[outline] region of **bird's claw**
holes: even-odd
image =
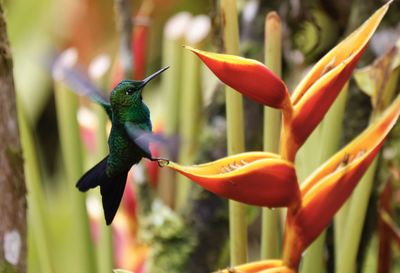
[[[170,161],[168,159],[160,158],[155,157],[154,159],[153,157],[149,159],[152,161],[157,161],[157,162],[159,166],[160,167],[164,167],[168,165]]]

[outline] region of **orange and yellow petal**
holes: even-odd
[[[248,204],[269,207],[282,207],[298,205],[300,201],[299,196],[299,190],[294,165],[274,154],[263,152],[248,152],[227,157],[205,164],[189,166],[182,166],[171,161],[167,166],[179,172],[207,190],[214,193],[219,196],[227,198]]]
[[[255,60],[232,55],[214,53],[203,51],[189,47],[186,47],[197,55],[221,81],[246,96],[264,105],[267,105],[276,108],[280,108],[284,109],[290,107],[290,103],[289,94],[286,86],[283,81],[263,64]]]
[[[322,76],[329,73],[337,66],[344,62],[351,63],[351,60],[360,58],[360,54],[365,48],[369,40],[372,36],[388,9],[389,5],[393,1],[389,1],[379,9],[366,21],[357,29],[353,32],[344,40],[326,54],[311,70],[296,87],[291,97],[293,105],[298,104],[300,100],[302,100],[304,95],[310,88],[313,84],[317,84],[318,80],[322,78]]]
[[[293,161],[298,148],[303,144],[325,115],[347,81],[365,49],[369,40],[375,31],[386,12],[388,8],[389,2],[377,11],[362,25],[321,59],[298,85],[291,96],[291,102],[293,106],[293,110],[292,115],[284,120],[282,136],[282,153],[286,159]]]
[[[278,267],[272,268],[264,270],[259,271],[256,273],[293,273],[297,272],[292,269],[286,266],[280,266]]]
[[[270,272],[264,270],[269,270],[277,268],[281,268],[284,267],[283,264],[282,260],[263,260],[261,261],[253,262],[240,265],[232,267],[229,267],[223,270],[220,270],[213,273],[225,273],[238,272],[253,273],[266,272]],[[282,271],[282,273],[285,272],[291,272],[289,271]]]
[[[308,178],[301,187],[302,205],[300,209],[288,215],[288,224],[287,237],[296,238],[300,246],[297,252],[302,251],[314,240],[331,221],[334,215],[348,198],[363,175],[379,151],[383,144],[386,137],[397,121],[400,113],[400,95],[385,112],[379,120],[369,127],[358,137],[336,154],[312,174]]]

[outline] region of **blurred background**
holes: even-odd
[[[109,272],[116,267],[135,272],[207,272],[227,267],[229,263],[227,202],[201,189],[185,179],[158,167],[156,163],[144,160],[131,170],[121,206],[112,226],[105,226],[99,190],[81,194],[74,185],[82,174],[107,154],[107,135],[110,125],[102,109],[85,97],[77,96],[61,81],[52,78],[52,67],[58,57],[68,51],[70,61],[101,90],[108,94],[122,78],[121,65],[118,60],[119,38],[113,1],[97,0],[14,0],[4,2],[13,59],[28,191],[28,272],[56,273],[71,272]],[[134,0],[132,4],[132,43],[134,79],[142,79],[164,66],[172,66],[144,89],[144,101],[150,108],[154,131],[167,137],[169,145],[151,147],[154,155],[189,164],[211,161],[226,155],[226,128],[223,86],[182,44],[220,53],[223,48],[217,0],[201,1],[167,0]],[[283,26],[283,78],[291,90],[313,64],[382,5],[383,1],[301,0],[270,1],[238,0],[241,55],[263,61],[265,14],[275,10],[280,15]],[[381,189],[388,179],[388,168],[397,172],[398,162],[399,129],[397,127],[376,172],[372,189],[366,200],[366,219],[353,224],[362,226],[356,261],[357,272],[376,272],[378,261],[378,202]],[[370,100],[371,91],[358,79],[349,82],[342,118],[336,120],[341,128],[334,141],[339,148],[366,127],[377,104]],[[396,48],[390,59],[398,60],[400,6],[397,2],[392,5],[359,64],[359,68],[368,66],[389,50]],[[262,150],[262,106],[245,99],[246,150]],[[249,259],[258,261],[260,244],[260,208],[248,207]],[[309,140],[298,157],[298,175],[303,178],[320,164],[313,156],[322,128]],[[334,272],[335,255],[333,231],[330,227],[324,240],[322,272]],[[390,209],[395,222],[400,223],[398,181],[391,188]],[[393,246],[391,270],[400,270],[399,247]],[[396,91],[399,63],[394,63],[389,71],[396,77],[393,87]],[[379,74],[383,68],[376,68],[368,77]]]

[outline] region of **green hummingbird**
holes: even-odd
[[[111,224],[119,207],[125,187],[128,171],[144,157],[153,161],[158,160],[152,157],[149,148],[149,141],[146,139],[152,130],[152,124],[150,118],[150,111],[142,99],[142,93],[143,89],[150,81],[170,67],[166,67],[159,70],[141,81],[131,80],[123,80],[111,91],[110,102],[99,92],[95,88],[91,87],[89,82],[83,78],[77,71],[71,70],[65,71],[67,80],[73,78],[74,90],[81,94],[87,95],[103,106],[111,121],[112,125],[110,134],[108,139],[109,153],[106,157],[84,174],[75,185],[81,192],[85,192],[100,185],[104,214],[107,225]]]

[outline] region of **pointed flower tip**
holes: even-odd
[[[296,204],[299,200],[299,190],[295,170],[293,164],[287,161],[283,160],[277,155],[269,153],[259,152],[249,152],[223,158],[216,161],[200,165],[186,166],[182,166],[171,161],[167,166],[184,175],[207,190],[212,192],[220,196],[248,204],[260,206],[273,207],[284,207]]]
[[[356,30],[323,57],[302,80],[295,89],[291,97],[291,102],[293,106],[293,113],[285,135],[288,139],[283,139],[283,142],[296,140],[292,154],[297,152],[297,148],[301,147],[312,132],[321,121],[345,85],[366,47],[368,42],[372,36],[386,12],[390,3],[387,3],[378,10]]]
[[[304,250],[322,231],[331,221],[334,215],[348,198],[378,153],[383,144],[386,137],[398,119],[400,112],[400,95],[385,112],[378,121],[373,124],[354,140],[330,159],[310,176],[303,184],[301,188],[302,202],[302,206],[294,215],[290,216],[291,227],[289,232],[299,233],[295,237],[301,238],[301,243]]]
[[[288,107],[290,103],[289,94],[286,86],[283,81],[263,64],[255,60],[232,55],[207,52],[187,46],[184,47],[190,50],[196,54],[221,81],[242,94],[264,105],[276,108],[283,108]]]
[[[229,267],[226,269],[215,272],[213,273],[230,273],[234,272],[259,273],[261,272],[266,273],[271,272],[271,273],[275,272],[288,273],[294,273],[290,269],[283,265],[283,264],[282,260],[263,260],[261,261],[253,262],[235,266],[233,267]]]

